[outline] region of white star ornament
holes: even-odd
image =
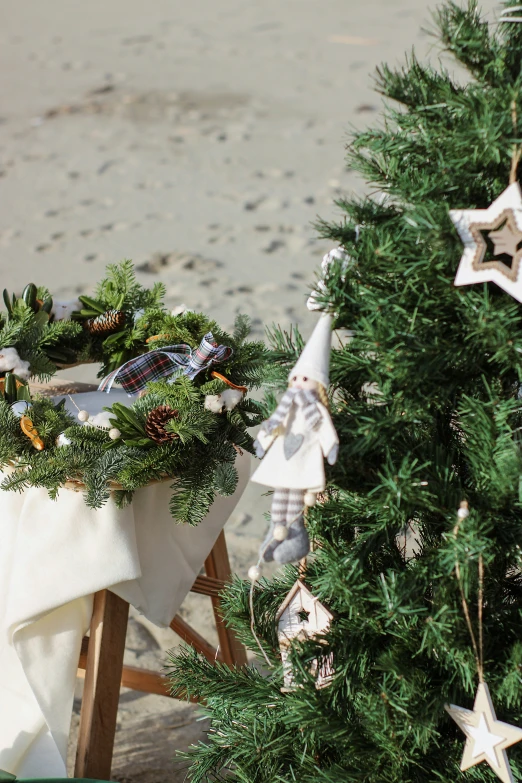
[[[492,281],[518,301],[522,302],[522,194],[518,183],[513,183],[486,209],[450,210],[450,216],[464,244],[464,249],[454,282],[456,286]]]
[[[514,783],[506,752],[506,748],[522,740],[522,729],[497,720],[488,687],[486,683],[480,683],[477,691],[473,711],[453,705],[445,705],[446,710],[466,736],[466,742],[460,768],[463,772],[485,760],[503,783]]]

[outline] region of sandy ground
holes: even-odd
[[[89,291],[108,263],[132,257],[144,284],[163,279],[171,303],[203,309],[228,327],[239,310],[252,316],[256,336],[263,335],[263,324],[298,322],[307,335],[314,323],[304,306],[307,286],[328,243],[317,240],[311,224],[316,217],[336,218],[335,197],[363,189],[353,173],[345,169],[343,148],[350,125],[358,127],[377,122],[381,98],[372,91],[371,73],[379,62],[397,63],[414,44],[419,56],[439,57],[431,39],[420,31],[430,20],[424,0],[246,0],[147,0],[57,0],[0,1],[0,192],[0,258],[3,287],[18,290],[30,280],[48,285],[58,297]],[[172,766],[175,750],[199,739],[205,727],[192,707],[155,696],[124,692],[121,698],[113,777],[123,783],[170,783],[183,780],[184,772]],[[227,527],[233,568],[244,576],[263,534],[265,502],[254,485],[248,489]],[[129,627],[127,661],[134,664],[158,668],[177,638],[133,615]],[[208,599],[190,595],[182,614],[213,640],[212,618]],[[79,370],[75,378],[89,380],[92,369]],[[72,724],[77,725],[78,699]],[[487,9],[501,6],[489,0]]]

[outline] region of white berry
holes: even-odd
[[[121,437],[121,433],[119,429],[115,428],[111,428],[109,431],[109,436],[111,440],[116,440],[120,438]]]
[[[68,438],[66,437],[64,433],[60,433],[57,437],[55,442],[57,447],[62,447],[66,446],[71,445],[72,441]]]
[[[288,529],[284,525],[280,524],[275,524],[273,532],[273,538],[277,541],[281,541],[285,540],[288,536]]]
[[[248,573],[248,577],[252,582],[256,582],[260,577],[261,573],[260,567],[254,565],[249,568]]]
[[[458,518],[461,519],[467,518],[469,515],[469,510],[467,507],[463,506],[458,509],[457,514]]]
[[[88,411],[84,410],[80,410],[78,413],[78,417],[79,421],[83,422],[87,422],[89,419],[89,415]]]
[[[315,505],[317,501],[317,497],[316,493],[309,491],[307,491],[304,496],[304,503],[307,507],[311,507]]]

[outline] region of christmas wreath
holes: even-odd
[[[0,316],[0,466],[6,473],[0,486],[5,490],[21,490],[30,486],[45,487],[53,499],[62,487],[73,485],[84,490],[86,504],[98,509],[112,495],[119,506],[129,503],[135,490],[157,481],[172,480],[171,512],[176,521],[195,524],[205,516],[216,494],[231,495],[238,484],[234,464],[239,449],[253,452],[253,441],[247,430],[262,420],[260,405],[245,396],[249,388],[260,387],[266,365],[266,351],[262,342],[247,341],[250,330],[248,317],[238,315],[232,334],[228,334],[206,315],[187,310],[170,312],[163,303],[165,291],[161,283],[147,290],[137,282],[131,262],[110,266],[92,297],[82,296],[71,302],[56,302],[46,288],[27,285],[20,297],[3,292],[6,309]],[[110,394],[104,395],[100,412],[93,416],[81,408],[72,415],[66,395],[48,398],[31,390],[33,380],[48,381],[59,369],[89,362],[100,363],[101,390],[108,391],[117,383],[132,397],[118,395],[118,402],[112,402]]]

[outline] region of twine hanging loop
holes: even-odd
[[[483,585],[484,573],[482,552],[480,552],[478,562],[478,643],[472,626],[468,604],[466,599],[461,576],[460,564],[457,558],[455,565],[455,573],[458,583],[463,611],[471,640],[476,663],[478,677],[480,683],[484,683],[483,646]],[[458,519],[453,531],[455,538],[457,538],[460,528],[465,519],[469,516],[469,509],[467,501],[462,501],[457,514]]]

